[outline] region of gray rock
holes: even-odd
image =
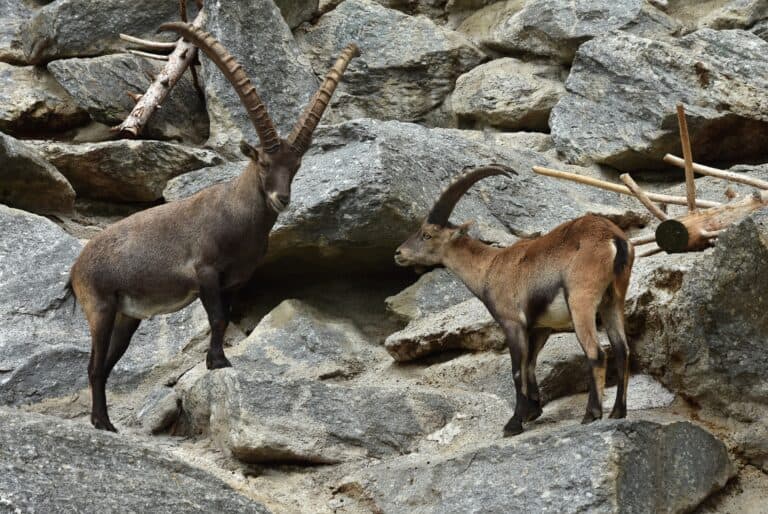
[[[523,234],[550,230],[558,224],[590,211],[617,215],[626,211],[616,207],[615,194],[553,180],[543,180],[530,171],[532,165],[558,167],[557,162],[532,150],[486,144],[466,138],[457,130],[428,129],[414,124],[368,120],[364,119],[318,129],[314,141],[293,183],[291,205],[279,218],[271,234],[268,262],[293,259],[316,266],[322,261],[349,269],[351,265],[391,269],[393,252],[419,225],[449,178],[466,166],[499,162],[517,169],[520,176],[489,178],[476,185],[457,206],[453,220],[477,220],[479,235],[487,240],[499,240],[498,234]]]
[[[169,21],[177,21],[179,17],[178,3],[161,0],[58,0],[42,7],[21,28],[23,47],[27,61],[34,64],[62,58],[95,56],[122,50],[126,44],[119,39],[119,33],[126,33],[139,37],[156,40],[174,40],[172,35],[160,37],[155,33],[160,24]]]
[[[4,20],[0,27],[0,62],[5,62],[13,64],[25,64],[25,60],[22,45],[20,29],[24,22],[31,16],[32,12],[30,8],[21,0],[0,0],[0,19]]]
[[[680,24],[643,0],[604,0],[585,2],[574,2],[567,0],[542,0],[523,2],[519,0],[510,0],[504,3],[493,4],[478,12],[466,20],[458,29],[481,44],[498,51],[518,54],[522,53],[550,57],[564,64],[570,63],[581,44],[595,37],[619,30],[647,37],[672,36],[680,30]]]
[[[51,76],[45,69],[28,66],[15,66],[0,62],[0,131],[16,135],[22,135],[37,132],[50,133],[68,129],[85,123],[88,119],[87,113],[78,107],[71,97]]]
[[[384,463],[368,466],[342,479],[334,495],[344,498],[348,507],[365,507],[373,511],[426,513],[507,512],[617,513],[642,512],[687,512],[724,485],[735,472],[724,444],[703,429],[686,422],[664,425],[648,422],[612,421],[580,426],[561,427],[547,434],[533,434],[490,444],[485,443],[457,455],[441,456],[415,454]]]
[[[181,411],[181,399],[178,393],[172,388],[162,386],[153,389],[146,399],[136,415],[136,420],[145,432],[151,434],[156,434],[165,430],[169,427],[179,418]]]
[[[565,72],[560,66],[546,64],[528,63],[511,58],[502,58],[479,66],[459,77],[450,100],[452,112],[457,116],[460,126],[493,127],[511,130],[547,130],[550,111],[565,92]]]
[[[399,362],[414,360],[435,353],[439,353],[451,350],[470,350],[475,351],[504,348],[506,343],[502,330],[479,299],[473,298],[434,314],[430,314],[412,321],[402,330],[387,337],[385,347],[392,357]]]
[[[415,283],[399,293],[386,299],[387,309],[405,321],[409,321],[439,312],[472,298],[472,294],[455,274],[444,268],[439,268],[422,275]]]
[[[675,398],[675,394],[671,392],[660,383],[660,382],[650,375],[641,374],[630,376],[628,383],[627,406],[628,411],[644,410],[651,409],[668,407],[672,404]],[[605,388],[605,393],[603,399],[603,408],[607,413],[612,407],[616,397],[617,391],[616,387]]]
[[[90,426],[50,417],[0,408],[0,506],[9,512],[58,512],[64,510],[110,512],[244,512],[265,514],[270,512],[260,504],[239,494],[213,475],[192,467],[166,453],[124,435],[117,435],[93,430]]]
[[[327,379],[340,377],[349,378],[361,372],[367,362],[372,360],[369,343],[364,335],[351,321],[326,314],[300,300],[285,300],[264,317],[248,337],[229,352],[234,366],[289,378]]]
[[[168,180],[187,171],[222,163],[223,159],[212,151],[172,143],[148,140],[118,140],[98,143],[70,144],[51,141],[27,142],[59,169],[61,173],[69,179],[78,194],[89,198],[129,202],[150,202],[160,199]]]
[[[755,24],[750,30],[753,33],[762,39],[768,41],[768,20],[764,20]]]
[[[386,8],[370,0],[346,0],[334,10],[322,17],[316,25],[298,30],[297,39],[304,52],[309,56],[316,73],[323,74],[342,47],[353,40],[360,46],[362,55],[351,63],[332,102],[336,120],[368,117],[406,121],[423,120],[443,102],[452,89],[457,77],[483,61],[484,54],[461,34],[439,27],[426,17],[412,17],[395,10]]]
[[[216,166],[203,168],[177,176],[169,180],[163,192],[163,198],[167,201],[176,201],[193,195],[201,190],[216,184],[234,179],[242,173],[247,165],[249,161],[237,161],[239,162],[227,163]]]
[[[763,20],[768,19],[768,4],[762,0],[733,0],[728,2],[719,9],[711,13],[702,20],[698,26],[709,28],[722,30],[727,29],[744,29],[752,27],[757,22]]]
[[[205,29],[215,35],[244,68],[265,104],[268,111],[282,136],[286,137],[318,86],[309,64],[299,50],[288,26],[272,0],[221,0],[206,5],[207,17]],[[202,56],[202,73],[210,122],[210,137],[208,145],[231,156],[241,156],[238,146],[242,138],[258,145],[258,138],[243,106],[232,86],[210,60]],[[334,48],[335,57],[342,48]]]
[[[74,99],[78,106],[88,112],[93,120],[111,126],[119,125],[128,115],[136,104],[125,92],[143,94],[152,82],[151,77],[158,75],[163,67],[161,63],[127,54],[117,54],[92,58],[64,59],[52,62],[47,66],[55,78]],[[195,143],[202,143],[208,136],[208,121],[204,103],[194,86],[190,74],[186,72],[175,85],[159,110],[154,113],[142,134],[146,138],[172,140]]]
[[[90,339],[87,322],[64,288],[71,265],[82,247],[80,243],[46,218],[0,205],[0,404],[26,404],[74,393],[85,385]],[[109,389],[133,388],[155,370],[162,370],[182,349],[193,336],[205,330],[208,324],[206,315],[198,301],[182,311],[143,322],[134,336],[127,352],[116,366],[109,383]]]
[[[302,23],[309,21],[315,16],[318,10],[319,0],[274,0],[280,10],[283,17],[288,25],[291,29],[295,28]]]
[[[15,207],[41,213],[66,213],[73,210],[75,198],[75,191],[65,177],[53,166],[44,160],[22,142],[4,134],[0,133],[0,160],[3,164],[0,170],[0,202]]]
[[[446,424],[454,412],[454,407],[446,398],[433,393],[411,392],[402,388],[337,386],[309,380],[285,380],[274,377],[255,376],[246,369],[234,368],[207,373],[183,393],[184,412],[193,431],[205,431],[224,450],[240,461],[251,463],[294,463],[315,464],[334,463],[367,457],[381,457],[407,453],[413,450],[420,439]]]
[[[665,166],[661,159],[666,152],[679,152],[679,139],[675,110],[675,103],[685,102],[694,153],[698,161],[741,161],[764,157],[768,138],[768,119],[759,92],[768,87],[768,64],[763,57],[768,51],[768,43],[747,32],[700,30],[673,43],[642,38],[626,34],[615,34],[590,41],[581,46],[566,85],[568,92],[552,111],[550,124],[557,149],[571,162],[600,162],[627,171]]]

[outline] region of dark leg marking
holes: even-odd
[[[224,354],[223,345],[224,335],[229,322],[230,310],[229,297],[221,291],[219,275],[216,271],[210,268],[198,271],[198,279],[200,283],[200,298],[208,316],[211,332],[210,346],[206,358],[206,365],[208,369],[218,369],[232,366]]]
[[[116,315],[116,301],[112,298],[110,301],[89,312],[88,320],[92,339],[92,346],[88,370],[89,381],[92,397],[92,403],[91,422],[95,428],[103,430],[117,431],[109,419],[105,391],[107,375],[106,366],[107,354],[109,350],[110,341]]]

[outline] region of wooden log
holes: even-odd
[[[741,200],[717,207],[689,214],[679,218],[666,220],[659,225],[656,230],[656,243],[664,250],[669,253],[677,253],[702,250],[711,245],[713,240],[722,230],[744,218],[752,212],[762,208],[768,206],[768,191],[756,193]]]
[[[162,103],[185,71],[195,60],[197,56],[197,48],[191,43],[182,39],[177,40],[174,50],[167,57],[167,63],[142,96],[126,119],[119,125],[112,129],[127,137],[137,137],[142,131],[155,111],[159,109]],[[203,25],[205,18],[204,11],[200,11],[193,22],[194,25],[199,27]]]
[[[625,195],[634,196],[630,189],[625,186],[577,174],[539,166],[534,166],[532,170],[538,174],[571,181]],[[653,201],[662,203],[680,205],[687,205],[687,198],[683,197],[652,193],[647,193],[648,198]],[[721,206],[722,204],[717,202],[697,199],[695,204],[699,207],[706,208]]]
[[[640,236],[630,239],[630,243],[635,246],[641,246],[655,242],[655,234],[651,234],[644,236]]]
[[[696,192],[694,179],[692,153],[690,140],[684,108],[683,104],[677,104],[677,112],[681,142],[682,150],[684,156],[687,205],[689,212],[696,212]]]
[[[702,175],[710,176],[724,179],[731,182],[740,183],[768,191],[768,182],[760,179],[754,178],[744,174],[725,171],[699,164],[693,163],[693,170]],[[671,154],[667,154],[664,158],[664,161],[677,167],[684,168],[684,160]]]
[[[662,221],[669,219],[668,215],[652,202],[648,197],[646,192],[641,189],[631,177],[630,175],[625,173],[620,176],[620,178],[624,183],[644,206],[657,218]]]

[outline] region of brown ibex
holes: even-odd
[[[177,32],[200,48],[220,69],[233,85],[246,109],[260,139],[261,147],[256,149],[243,142],[240,149],[251,160],[241,175],[235,180],[210,187],[186,199],[142,211],[110,226],[87,244],[71,269],[70,283],[89,323],[92,345],[88,373],[92,396],[91,421],[96,428],[116,431],[107,413],[105,384],[112,369],[124,353],[141,320],[155,315],[177,311],[199,297],[207,313],[211,329],[210,345],[206,359],[207,368],[213,369],[231,366],[223,351],[223,337],[229,321],[231,293],[249,279],[266,253],[269,233],[279,214],[289,204],[292,181],[310,144],[311,137],[350,60],[360,53],[353,43],[343,51],[286,139],[281,139],[262,101],[240,65],[212,35],[186,23],[167,23],[160,28]]]
[[[563,224],[541,237],[520,241],[507,248],[495,248],[466,236],[471,222],[456,227],[448,221],[456,204],[474,183],[485,177],[515,173],[512,169],[499,165],[490,165],[469,170],[458,176],[441,194],[418,231],[396,250],[395,260],[398,265],[427,267],[443,265],[453,271],[485,305],[504,331],[511,355],[516,397],[515,413],[504,428],[504,435],[515,435],[523,432],[523,422],[535,420],[542,412],[535,370],[537,355],[553,332],[574,331],[589,361],[591,372],[587,410],[582,423],[588,423],[602,417],[602,395],[605,381],[606,357],[597,339],[596,315],[599,313],[614,352],[618,376],[618,390],[611,418],[625,418],[629,352],[624,331],[624,304],[635,252],[622,230],[606,218],[588,215]]]

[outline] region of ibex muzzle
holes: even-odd
[[[243,143],[240,148],[250,161],[241,175],[235,180],[208,188],[189,198],[142,211],[110,226],[88,243],[72,267],[70,284],[85,313],[91,331],[92,349],[88,371],[92,397],[91,421],[96,428],[115,431],[107,412],[105,386],[110,372],[124,353],[141,320],[157,314],[175,312],[200,297],[208,317],[211,329],[210,345],[206,359],[207,368],[213,369],[231,366],[223,352],[223,336],[229,322],[231,294],[250,279],[267,250],[269,233],[279,214],[290,203],[291,183],[310,144],[312,135],[348,64],[360,52],[353,43],[344,50],[286,139],[280,138],[262,100],[241,67],[219,42],[208,33],[185,23],[168,23],[160,29],[176,31],[199,47],[219,68],[236,90],[255,128],[261,143],[259,149]]]

